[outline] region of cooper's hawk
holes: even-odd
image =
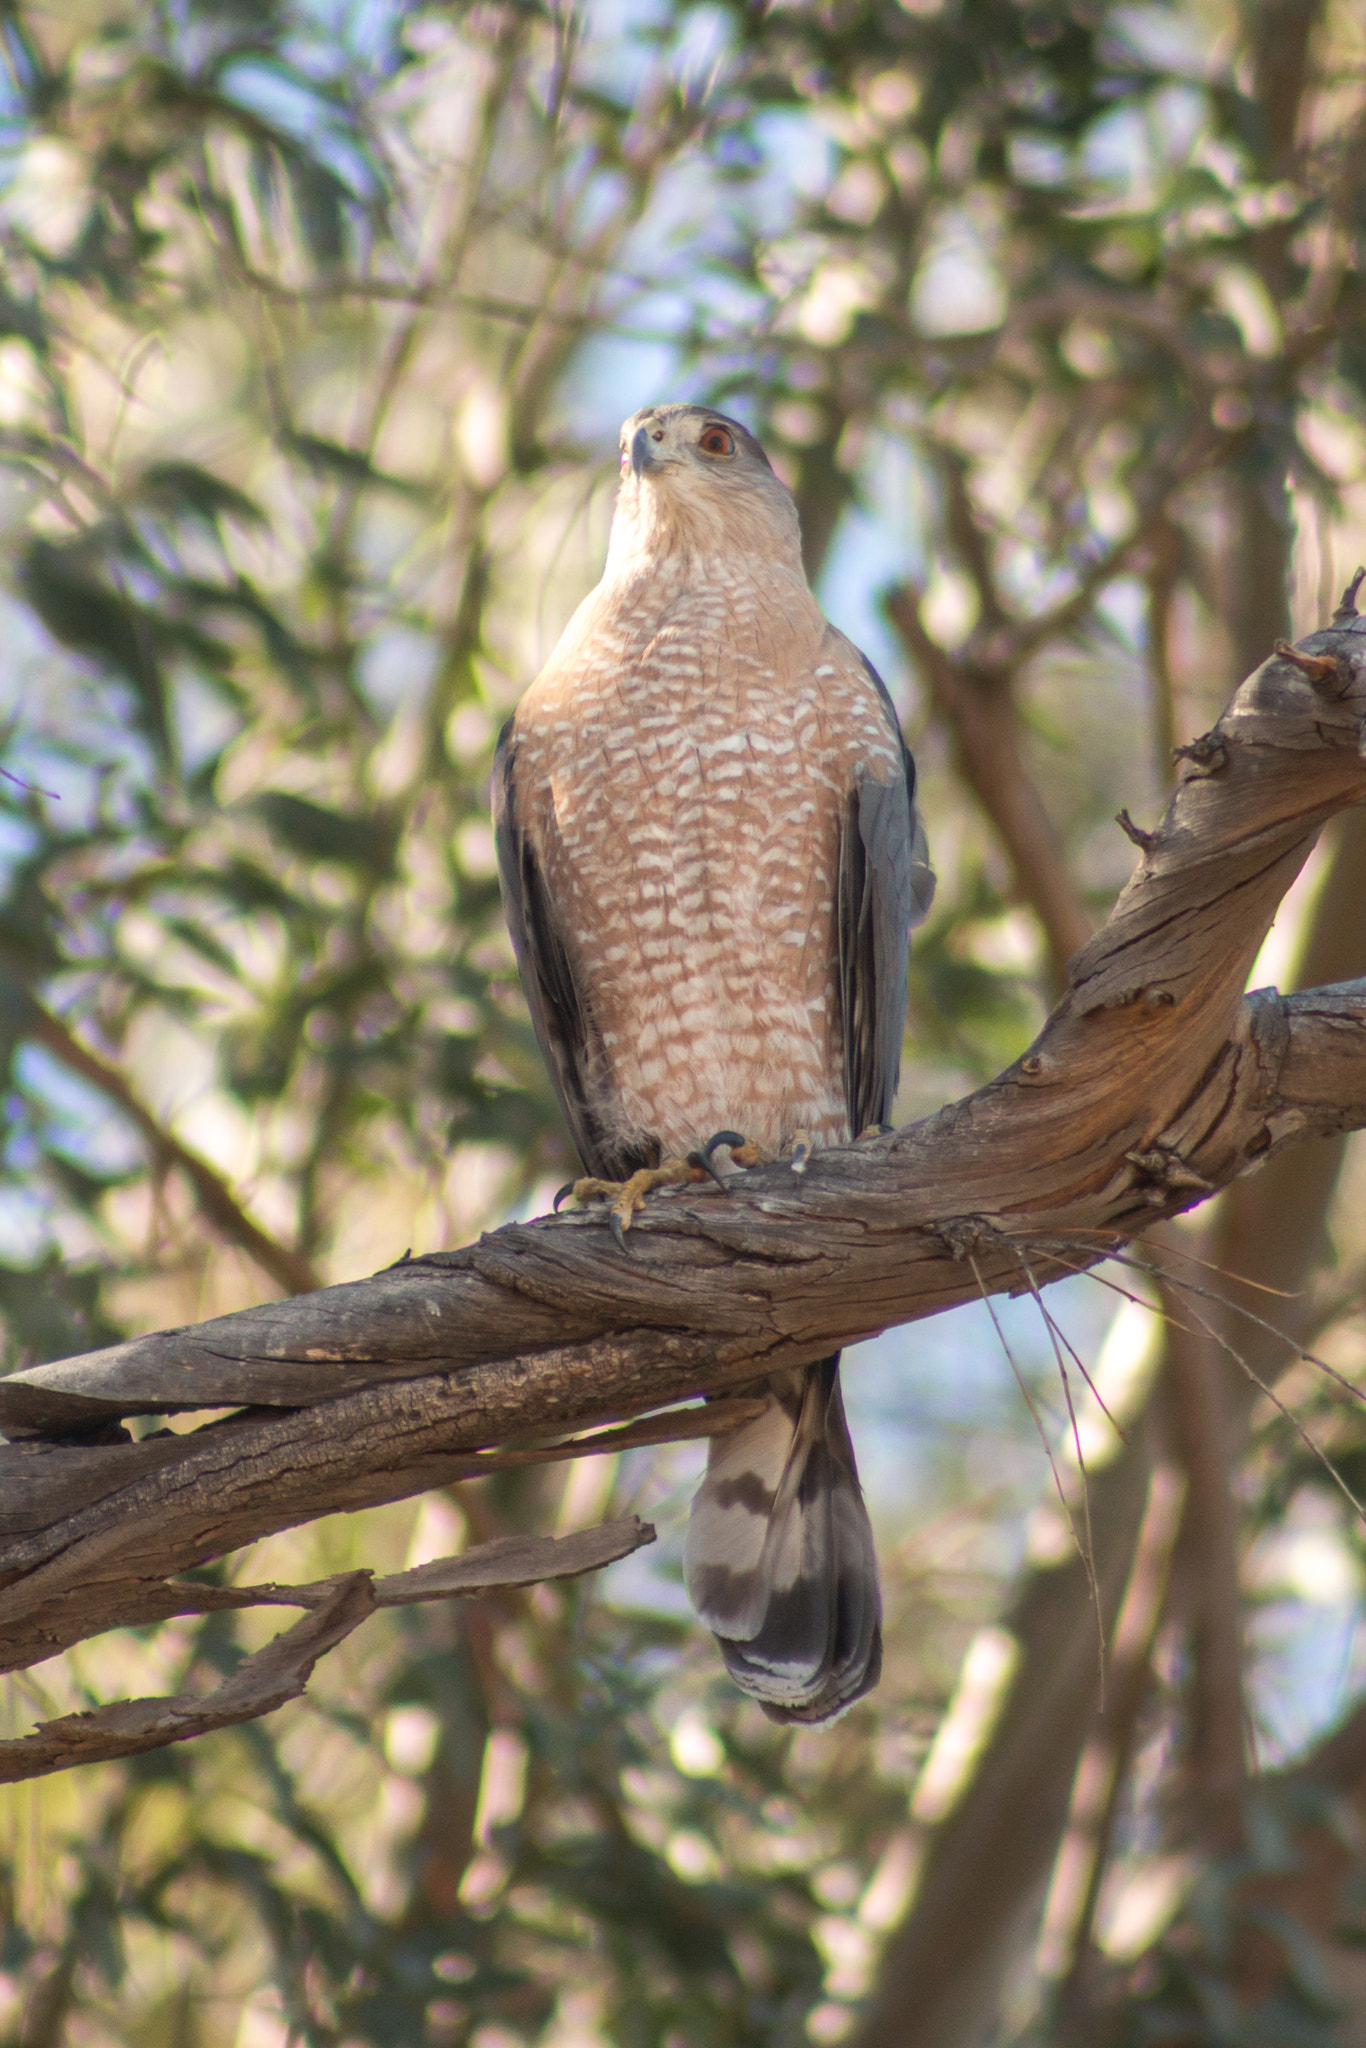
[[[495,814],[506,908],[531,1017],[583,1164],[612,1203],[619,1234],[654,1182],[696,1177],[722,1131],[742,1162],[845,1142],[891,1114],[905,1021],[909,928],[927,911],[933,886],[913,803],[914,769],[885,689],[869,663],[822,615],[803,574],[796,507],[756,440],[738,423],[704,406],[670,405],[639,411],[622,428],[622,477],[603,580],[581,606],[503,735],[494,774]],[[826,1720],[873,1686],[881,1666],[880,1599],[874,1548],[838,1387],[838,1357],[766,1380],[767,1410],[710,1447],[707,1475],[693,1503],[684,1561],[690,1595],[738,1684],[779,1720]]]

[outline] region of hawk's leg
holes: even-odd
[[[709,1170],[695,1153],[686,1158],[676,1157],[663,1160],[658,1167],[640,1169],[624,1181],[609,1181],[590,1176],[582,1178],[560,1190],[553,1205],[557,1211],[561,1202],[569,1194],[579,1201],[602,1200],[612,1204],[609,1222],[613,1235],[624,1250],[624,1235],[636,1213],[643,1209],[648,1194],[656,1188],[703,1180],[708,1177]]]

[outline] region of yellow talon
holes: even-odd
[[[616,1240],[625,1249],[624,1236],[633,1218],[645,1205],[647,1195],[656,1188],[705,1179],[707,1175],[705,1168],[684,1157],[663,1160],[658,1167],[640,1169],[623,1182],[605,1180],[590,1176],[577,1180],[568,1191],[576,1201],[602,1200],[611,1202],[609,1225]]]

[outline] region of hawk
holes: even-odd
[[[653,1186],[704,1177],[724,1146],[738,1165],[787,1156],[800,1172],[814,1146],[844,1144],[891,1115],[905,1024],[909,930],[928,911],[933,885],[914,805],[915,770],[885,688],[869,662],[822,614],[802,570],[797,507],[755,438],[738,422],[706,406],[676,403],[637,411],[621,429],[621,479],[603,579],[578,610],[501,736],[494,772],[494,811],[505,907],[531,1019],[587,1175],[574,1192],[608,1199],[619,1238]],[[693,1502],[683,1564],[690,1596],[737,1683],[779,1721],[829,1720],[877,1683],[882,1656],[876,1556],[839,1389],[838,1356],[764,1380],[765,1410],[710,1446],[706,1476]]]

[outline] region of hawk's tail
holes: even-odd
[[[716,1634],[730,1675],[773,1719],[816,1723],[832,1718],[875,1685],[881,1670],[880,1593],[874,1545],[840,1393],[837,1354],[811,1367],[775,1376],[763,1384],[768,1406],[754,1420],[711,1442],[706,1476],[693,1502],[683,1561],[689,1594],[700,1617]]]

